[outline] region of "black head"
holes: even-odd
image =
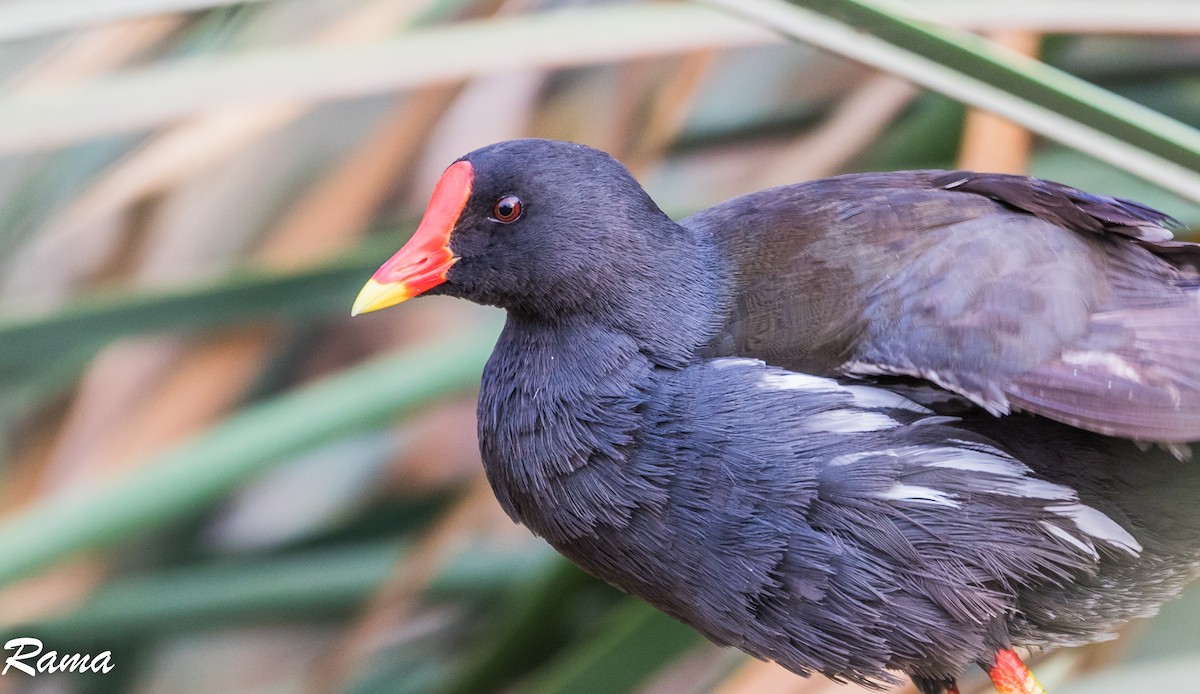
[[[452,295],[530,315],[555,316],[608,310],[641,283],[631,280],[661,273],[665,257],[688,252],[679,245],[685,232],[661,212],[624,166],[603,152],[579,144],[533,139],[500,142],[474,151],[451,165],[439,180],[421,224],[409,242],[373,276],[356,303],[355,313],[377,310],[423,293]]]

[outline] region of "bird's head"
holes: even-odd
[[[355,302],[354,315],[382,309],[422,294],[452,295],[534,316],[560,316],[583,312],[604,312],[626,302],[644,280],[663,273],[675,256],[690,251],[682,246],[684,231],[662,213],[624,166],[605,153],[579,144],[535,139],[505,141],[476,150],[450,165],[437,183],[421,223],[409,241],[371,277]]]

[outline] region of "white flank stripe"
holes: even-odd
[[[737,367],[756,367],[765,366],[764,362],[755,359],[747,358],[719,358],[712,361],[713,367],[720,370]]]
[[[916,503],[923,503],[954,508],[960,507],[959,503],[948,493],[925,486],[894,483],[889,489],[878,495],[878,498],[891,501],[902,501]]]
[[[1072,520],[1082,533],[1123,550],[1136,557],[1142,550],[1142,546],[1127,531],[1106,515],[1087,505],[1077,503],[1047,506],[1047,510]]]
[[[840,434],[858,433],[885,430],[898,426],[898,422],[880,413],[857,410],[834,409],[811,416],[804,420],[804,425],[808,430]]]
[[[946,447],[938,447],[928,451],[925,455],[935,455],[939,458],[926,464],[927,467],[954,469],[970,472],[977,472],[1012,478],[1024,477],[1031,470],[1021,463],[1013,459],[969,449]]]
[[[879,457],[895,458],[903,449],[898,449],[883,449],[843,454],[833,458],[829,461],[829,465],[834,466],[839,466],[852,464],[865,459]]]
[[[921,413],[931,413],[931,410],[897,393],[878,388],[867,386],[844,386],[843,390],[851,393],[857,406],[868,408],[889,408],[906,410]]]
[[[763,372],[761,380],[762,387],[767,389],[786,390],[799,390],[809,392],[836,392],[844,390],[834,380],[801,373],[776,370]]]
[[[1064,529],[1046,521],[1041,521],[1040,524],[1051,534],[1074,546],[1094,559],[1100,559],[1093,545],[1074,536]]]
[[[1051,500],[1072,500],[1077,499],[1075,491],[1069,487],[1038,479],[1027,479],[1014,486],[1013,495],[1025,498],[1031,498]]]

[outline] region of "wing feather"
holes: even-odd
[[[1174,219],[1145,205],[1022,176],[929,171],[850,175],[757,193],[708,210],[684,223],[709,230],[732,260],[736,286],[728,324],[710,352],[758,357],[778,366],[827,375],[914,377],[938,385],[1000,416],[1018,408],[1103,434],[1161,443],[1200,441],[1200,245],[1173,240]]]

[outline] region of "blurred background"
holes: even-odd
[[[626,162],[664,209],[676,217],[761,187],[852,171],[937,167],[1024,172],[1146,202],[1195,227],[1200,214],[1183,172],[1161,163],[1123,164],[1112,142],[1090,140],[1092,156],[1062,145],[1051,121],[1040,136],[847,58],[865,45],[854,36],[822,51],[701,3],[497,0],[6,0],[0,14],[0,641],[27,635],[62,653],[113,653],[110,674],[0,676],[0,692],[796,692],[862,692],[817,678],[808,680],[706,643],[690,630],[577,572],[502,514],[482,479],[474,432],[475,387],[502,315],[438,296],[351,320],[348,309],[362,283],[410,234],[440,170],[459,155],[495,140],[524,136],[571,139],[604,149]],[[988,3],[912,0],[894,11],[984,36],[1193,126],[1200,125],[1200,2],[1164,0],[1016,0]],[[1041,679],[1054,692],[1200,691],[1200,591],[1195,590],[1114,642],[1034,659]],[[963,692],[991,691],[974,675]],[[1160,156],[1186,165],[1187,157],[1158,147]]]

